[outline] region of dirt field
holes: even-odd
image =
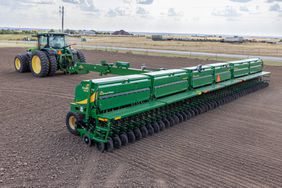
[[[69,109],[69,104],[72,100],[74,88],[81,80],[99,77],[96,73],[68,76],[60,74],[54,77],[40,79],[32,77],[30,73],[20,74],[15,72],[13,66],[13,59],[15,54],[25,50],[17,48],[0,48],[0,55],[0,125],[1,129],[0,140],[0,187],[282,187],[282,67],[266,67],[272,74],[270,86],[265,89],[241,98],[176,126],[110,153],[100,153],[94,148],[87,147],[80,138],[69,134],[65,127],[65,116]],[[178,58],[148,57],[140,55],[87,51],[85,53],[89,62],[98,63],[101,59],[114,60],[122,60],[132,62],[135,68],[145,63],[151,67],[159,67],[172,68],[188,66],[206,62],[196,62],[190,59]]]

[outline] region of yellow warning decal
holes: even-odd
[[[98,118],[98,120],[105,122],[107,122],[109,120],[105,118]]]
[[[120,120],[121,118],[121,116],[118,116],[114,118],[116,120]]]
[[[86,99],[76,102],[76,104],[87,104],[88,103],[88,99]],[[90,99],[90,103],[93,103],[95,101],[96,93],[95,93],[91,95]]]

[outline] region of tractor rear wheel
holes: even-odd
[[[49,62],[49,69],[48,76],[54,76],[57,70],[57,60],[55,56],[56,55],[48,54],[46,51],[45,53],[48,58]]]
[[[66,125],[67,129],[71,134],[78,135],[77,129],[77,125],[79,121],[80,123],[80,118],[78,114],[77,113],[69,112],[68,113],[66,117]]]
[[[17,72],[23,73],[28,71],[29,69],[29,65],[28,58],[26,54],[19,54],[15,57],[14,61],[14,65]]]
[[[47,55],[43,52],[38,50],[37,51],[36,50],[32,56],[30,67],[32,74],[36,77],[44,77],[48,75],[49,71],[49,63]]]
[[[86,59],[83,53],[79,50],[77,50],[77,57],[81,64],[82,63],[86,63]]]

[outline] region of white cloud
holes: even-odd
[[[249,12],[249,11],[248,7],[244,6],[240,6],[240,11],[245,12]]]
[[[107,14],[106,15],[110,17],[122,16],[126,16],[127,14],[125,10],[120,7],[116,7],[118,8],[108,10]]]
[[[62,0],[62,2],[68,3],[72,4],[79,5],[79,6],[82,11],[91,12],[99,12],[99,11],[94,5],[94,4],[93,0]]]
[[[172,16],[177,16],[177,14],[174,8],[169,8],[168,11],[167,15],[171,17]]]
[[[229,17],[227,18],[233,17],[237,17],[241,15],[237,10],[237,9],[232,6],[227,6],[223,9],[217,10],[219,9],[217,9],[212,12],[212,15],[216,16]]]
[[[253,0],[230,0],[230,1],[242,3],[246,3],[251,1]]]
[[[277,12],[281,12],[282,10],[279,4],[277,3],[275,4],[274,4],[271,6],[270,6],[269,10],[272,11]]]
[[[136,0],[137,4],[152,4],[153,2],[153,0]]]
[[[282,2],[282,0],[267,0],[268,3],[278,2]]]
[[[144,17],[150,14],[149,13],[149,12],[142,7],[137,7],[136,10],[136,14],[139,15],[143,16]]]

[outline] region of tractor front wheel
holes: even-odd
[[[22,73],[27,72],[29,68],[29,64],[28,59],[26,55],[27,54],[18,54],[15,58],[14,60],[14,64],[16,71]]]
[[[49,61],[47,56],[44,52],[40,51],[35,51],[32,56],[31,62],[30,65],[30,69],[32,73],[35,77],[44,77],[48,75],[49,71]]]

